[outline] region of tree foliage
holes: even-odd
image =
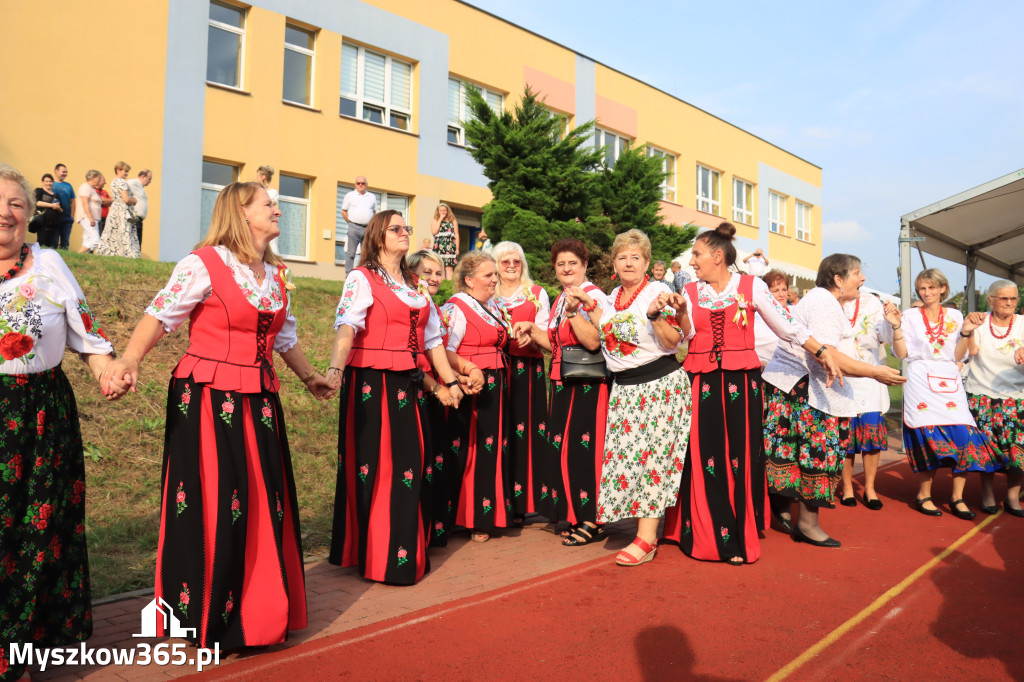
[[[592,147],[594,121],[565,131],[565,119],[548,111],[528,86],[514,111],[494,112],[475,88],[467,90],[472,117],[464,123],[470,154],[482,167],[494,199],[483,207],[483,227],[492,241],[513,240],[524,248],[533,278],[552,287],[558,283],[549,262],[550,247],[561,238],[577,238],[584,242],[591,253],[589,276],[599,286],[607,286],[612,271],[608,252],[616,234],[635,228],[641,229],[651,238],[653,259],[670,259],[687,249],[697,230],[691,226],[681,227],[665,225],[658,210],[663,176],[659,160],[648,157],[643,149],[623,152],[613,169],[603,168],[603,150]]]

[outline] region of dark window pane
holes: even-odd
[[[448,127],[447,132],[447,139],[449,143],[456,144],[461,144],[459,132],[458,128]]]
[[[407,116],[403,114],[392,113],[390,116],[390,125],[391,127],[403,130],[409,130],[409,120]]]
[[[244,10],[215,2],[212,2],[210,6],[210,19],[222,23],[235,27],[242,28],[243,24]]]
[[[369,106],[364,104],[363,109],[363,119],[378,124],[383,124],[383,110],[379,108]]]
[[[241,36],[215,27],[210,25],[208,35],[207,81],[234,87],[239,87],[238,70],[239,59],[241,44]]]
[[[351,99],[341,98],[340,101],[340,115],[349,116],[356,117],[356,101]]]
[[[236,167],[228,165],[204,160],[202,170],[202,182],[208,184],[225,186],[234,182],[237,178],[237,171]]]
[[[312,32],[288,25],[286,25],[285,42],[300,47],[312,50],[314,47],[314,36]]]
[[[301,198],[308,198],[308,193],[307,188],[309,180],[283,174],[279,176],[279,191],[280,195]]]
[[[283,100],[309,105],[311,104],[310,90],[311,80],[311,57],[286,49],[284,55]]]

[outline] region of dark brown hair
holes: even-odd
[[[552,267],[555,267],[558,255],[564,252],[572,253],[586,266],[589,260],[589,254],[588,250],[583,242],[577,239],[562,239],[554,243],[551,249],[550,260]]]
[[[713,230],[708,230],[698,235],[695,241],[704,241],[711,252],[722,250],[727,267],[735,264],[736,260],[736,250],[733,243],[736,230],[735,226],[728,222],[722,222],[718,227]]]
[[[384,210],[373,215],[366,228],[365,236],[362,245],[362,253],[359,265],[364,266],[382,276],[385,272],[379,258],[383,252],[387,232],[392,216],[401,215],[397,210]],[[410,286],[414,286],[416,279],[403,254],[400,261],[400,267],[404,281]]]
[[[831,291],[837,288],[834,277],[846,278],[852,270],[861,266],[861,260],[853,255],[838,253],[829,255],[822,260],[818,269],[815,285]]]

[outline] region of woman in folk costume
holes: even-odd
[[[513,474],[513,525],[521,525],[526,513],[535,511],[535,499],[542,482],[538,458],[544,455],[544,434],[536,428],[546,420],[546,382],[543,353],[536,343],[526,337],[513,339],[510,344],[509,390],[510,424],[515,436],[509,440],[509,453]],[[492,255],[497,262],[499,279],[497,290],[498,301],[507,311],[510,323],[532,322],[542,329],[546,329],[550,310],[549,296],[545,290],[530,279],[528,266],[521,245],[503,240],[493,247]]]
[[[432,530],[434,479],[440,476],[424,438],[425,396],[423,389],[424,371],[435,367],[449,393],[443,400],[446,405],[457,405],[461,394],[442,347],[441,323],[429,295],[419,286],[405,259],[412,231],[397,210],[376,213],[367,226],[360,266],[347,276],[335,318],[336,335],[327,377],[335,389],[343,386],[339,422],[339,461],[330,562],[344,566],[358,566],[361,575],[369,580],[406,585],[417,583],[429,569],[427,552]]]
[[[259,183],[233,183],[222,190],[216,201],[207,238],[175,267],[167,286],[158,293],[135,330],[122,358],[111,365],[110,386],[123,382],[136,389],[141,361],[159,339],[189,318],[190,346],[173,371],[168,394],[160,528],[156,572],[156,597],[170,604],[183,627],[196,629],[193,641],[203,648],[218,642],[223,649],[275,644],[284,641],[289,630],[306,627],[306,609],[297,499],[272,350],[276,350],[314,396],[323,400],[335,392],[307,360],[297,339],[295,318],[291,313],[287,270],[268,244],[279,234],[279,211]]]
[[[938,269],[926,269],[915,278],[915,288],[924,307],[901,312],[892,304],[886,304],[887,334],[892,341],[893,354],[907,363],[908,382],[904,390],[904,444],[910,465],[917,475],[919,488],[915,501],[917,510],[926,515],[939,517],[942,513],[932,500],[932,485],[938,468],[951,468],[953,477],[950,511],[959,518],[970,520],[976,515],[962,500],[968,472],[991,473],[998,468],[997,456],[987,438],[978,428],[969,408],[968,400],[957,363],[967,354],[973,327],[966,328],[960,311],[943,307],[942,302],[948,293],[948,280]]]
[[[460,374],[468,377],[467,392],[471,395],[452,416],[449,426],[450,451],[458,457],[452,498],[455,502],[455,523],[469,529],[474,542],[486,542],[495,529],[513,526],[514,477],[508,448],[509,432],[508,407],[508,369],[507,350],[510,330],[504,309],[493,299],[498,279],[495,261],[490,255],[472,252],[463,256],[456,267],[454,283],[456,294],[442,307],[450,338],[447,346],[449,362]]]

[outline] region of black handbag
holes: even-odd
[[[561,346],[560,363],[560,373],[562,382],[587,382],[602,381],[610,378],[603,352],[599,348],[593,352],[581,345]]]

